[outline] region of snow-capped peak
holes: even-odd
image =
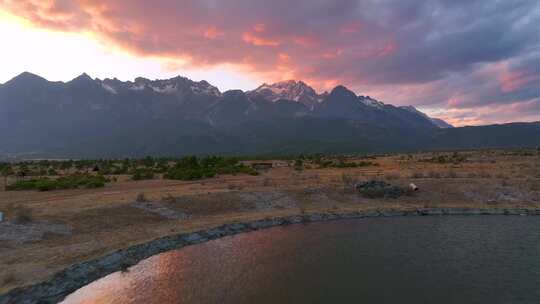
[[[316,104],[322,100],[315,90],[302,81],[290,80],[270,84],[264,83],[255,90],[248,92],[248,95],[255,96],[274,102],[280,100],[289,100],[299,102],[312,109]]]
[[[221,96],[221,93],[218,88],[211,85],[210,85],[207,81],[203,80],[198,82],[193,82],[193,83],[190,87],[192,91],[192,92],[197,93],[204,94],[208,94],[216,96]]]
[[[196,82],[184,77],[179,76],[174,78],[162,80],[156,80],[152,81],[144,78],[137,78],[133,84],[128,88],[131,90],[143,90],[148,88],[157,93],[164,94],[184,94],[190,92],[196,94],[204,94],[217,96],[221,96],[221,93],[218,88],[211,85],[205,81]]]
[[[269,91],[272,93],[271,100],[276,101],[280,99],[285,99],[290,100],[299,101],[302,95],[309,95],[314,96],[318,94],[310,87],[302,81],[288,80],[286,81],[279,82],[272,84],[267,84],[265,83],[256,89],[255,88],[254,92],[261,93],[265,91]]]

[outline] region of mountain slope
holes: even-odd
[[[246,92],[235,90],[222,93],[215,87],[204,81],[197,82],[181,77],[164,80],[151,80],[140,78],[125,82],[115,79],[93,79],[85,73],[69,82],[51,82],[30,73],[23,73],[0,87],[0,155],[21,155],[25,157],[119,157],[155,155],[204,154],[210,153],[249,154],[254,153],[369,152],[448,148],[531,146],[540,145],[538,133],[538,124],[503,125],[499,126],[444,129],[437,127],[431,118],[411,107],[399,107],[379,102],[369,97],[357,95],[343,86],[338,86],[329,93],[319,95],[304,83],[293,81],[261,86],[257,90]]]
[[[437,127],[442,128],[454,128],[454,126],[441,119],[437,118],[430,118],[430,119],[434,125],[435,124]]]

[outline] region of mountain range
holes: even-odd
[[[442,120],[430,117],[411,106],[395,106],[383,103],[368,96],[357,95],[343,86],[338,86],[329,92],[320,94],[303,82],[293,80],[263,85],[251,91],[232,90],[223,92],[206,81],[196,82],[184,77],[159,80],[140,78],[124,82],[117,79],[93,79],[85,73],[68,82],[52,82],[33,74],[25,72],[0,86],[0,155],[27,157],[132,157],[148,155],[335,153],[408,151],[435,149],[540,146],[540,123],[521,123],[476,127],[454,128]]]

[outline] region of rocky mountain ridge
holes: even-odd
[[[490,133],[495,128],[444,128],[449,126],[411,107],[400,107],[380,102],[370,97],[357,95],[343,86],[338,86],[329,92],[319,94],[302,81],[287,81],[274,84],[264,84],[252,91],[231,90],[224,93],[204,80],[198,82],[182,77],[160,80],[140,78],[126,82],[115,79],[93,79],[85,73],[69,82],[51,82],[34,74],[24,73],[0,86],[0,154],[5,154],[89,157],[99,156],[166,155],[215,153],[241,154],[324,153],[411,150],[445,147],[447,139],[462,147],[525,145],[536,144],[534,137],[519,134],[505,137],[493,134],[494,139],[477,138],[484,132]],[[536,129],[534,124],[507,126],[501,129],[519,133]]]

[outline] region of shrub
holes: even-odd
[[[6,177],[12,175],[16,174],[15,173],[11,166],[8,164],[2,166],[4,167],[2,168],[1,171],[2,176]]]
[[[35,189],[35,186],[36,180],[22,180],[6,186],[6,190],[11,191],[16,191],[31,190]]]
[[[128,167],[122,165],[119,167],[112,167],[112,169],[110,170],[112,174],[120,175],[125,174],[128,172]]]
[[[453,163],[455,164],[467,161],[466,157],[456,152],[452,153],[454,154],[448,155],[442,155],[436,156],[426,159],[421,160],[419,161],[425,162],[438,163],[440,164]]]
[[[354,168],[358,167],[358,164],[354,162],[346,162],[341,160],[335,163],[334,163],[333,167],[340,168]]]
[[[54,179],[45,178],[25,180],[18,181],[6,187],[6,190],[11,191],[31,190],[46,191],[61,189],[93,188],[97,188],[104,187],[107,180],[104,176],[100,175],[80,174],[75,175],[66,176]]]
[[[54,190],[56,187],[56,182],[52,180],[46,179],[40,179],[42,180],[37,180],[35,183],[35,188],[39,191],[47,191]]]
[[[237,159],[233,158],[218,157],[214,156],[202,158],[193,157],[187,157],[180,159],[174,167],[169,169],[164,175],[165,178],[179,180],[195,180],[214,177],[219,174],[228,174],[233,175],[241,173],[243,174],[258,175],[258,172],[252,168],[239,163]]]
[[[146,169],[135,169],[133,173],[131,178],[134,180],[143,180],[154,179],[155,175],[152,169],[148,169],[144,168]]]
[[[84,185],[85,188],[89,189],[100,188],[105,186],[105,182],[101,180],[96,179],[92,179],[85,184]]]
[[[216,175],[216,172],[212,170],[194,169],[184,169],[178,168],[180,169],[172,169],[167,172],[164,176],[168,179],[183,180],[195,180],[205,178],[210,178]]]
[[[376,166],[379,164],[368,161],[352,162],[347,162],[343,160],[339,160],[335,161],[331,160],[319,160],[316,162],[319,166],[319,168],[326,168],[330,167],[335,168],[352,168],[363,167],[372,166]]]
[[[259,172],[252,168],[244,165],[237,165],[231,170],[234,172],[229,174],[234,174],[239,173],[252,175],[254,176],[259,175]],[[223,174],[219,172],[221,171],[219,169],[218,172],[220,174]]]

